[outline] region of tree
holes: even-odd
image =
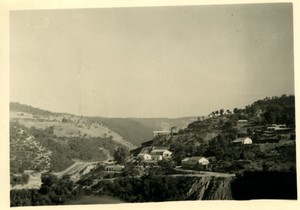
[[[213,118],[215,116],[215,112],[213,110],[212,114]]]
[[[220,109],[220,114],[223,115],[224,111],[224,109]]]
[[[40,193],[45,195],[49,193],[51,189],[52,185],[54,185],[57,181],[57,177],[54,175],[50,173],[45,173],[41,175],[41,179],[42,183],[41,187],[39,191]]]
[[[120,147],[114,152],[113,156],[115,161],[119,164],[125,164],[127,159],[129,155],[129,154],[128,150],[124,147]]]

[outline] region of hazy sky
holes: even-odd
[[[292,4],[254,4],[248,5],[198,6],[94,9],[19,11],[10,12],[10,31],[11,60],[10,81],[10,100],[57,112],[65,112],[83,115],[92,115],[112,117],[172,117],[206,115],[212,111],[223,108],[228,109],[244,106],[267,96],[279,96],[283,94],[294,94],[293,33]]]

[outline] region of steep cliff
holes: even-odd
[[[155,202],[189,200],[232,200],[233,198],[231,190],[231,185],[235,177],[229,177],[199,176],[189,176],[181,175],[177,176],[159,175],[153,175],[155,176],[150,176],[126,178],[120,178],[112,180],[108,182],[107,180],[101,181],[91,187],[91,190],[98,194],[107,195],[112,195],[121,199],[127,202]],[[81,182],[85,184],[89,182]],[[81,186],[85,188],[87,186]]]
[[[233,199],[231,189],[231,184],[234,179],[235,178],[229,177],[201,177],[197,179],[196,179],[192,186],[191,187],[187,195],[187,197],[191,199],[202,200],[231,200]]]

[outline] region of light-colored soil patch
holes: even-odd
[[[90,170],[94,168],[98,162],[90,162],[76,161],[75,163],[68,168],[60,172],[55,173],[55,175],[59,178],[63,177],[65,175],[69,175],[71,176],[71,180],[76,181],[80,179],[80,176],[89,172],[90,172]]]
[[[16,190],[27,189],[39,189],[42,183],[41,182],[41,173],[33,173],[35,174],[30,174],[29,176],[29,180],[27,184],[21,185],[16,185],[12,187],[11,186],[11,190],[18,189]]]

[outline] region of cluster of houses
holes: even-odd
[[[144,167],[155,166],[153,167],[158,166],[158,162],[164,160],[171,160],[172,158],[172,153],[169,149],[168,147],[167,147],[146,146],[148,147],[143,147],[139,148],[139,152],[135,152],[135,154],[132,154],[138,166]],[[184,158],[181,162],[181,168],[183,169],[198,170],[207,170],[210,162],[207,158],[199,156],[194,156],[192,157],[188,157]],[[110,161],[105,163],[105,165],[104,170],[108,172],[121,172],[124,168],[124,166],[122,165],[117,164],[113,161]]]
[[[181,167],[185,169],[190,169],[203,170],[207,170],[210,162],[207,158],[199,156],[192,156],[194,157],[190,157],[184,158],[181,162]]]
[[[153,147],[144,147],[137,156],[137,159],[141,162],[142,166],[157,165],[158,161],[163,160],[170,160],[172,157],[172,152],[167,149],[169,148],[165,147],[157,147],[151,146]],[[204,169],[208,169],[209,161],[207,158],[199,156],[192,156],[194,157],[190,157],[184,158],[181,162],[181,167],[187,169],[195,169],[199,170]]]
[[[163,160],[167,160],[171,159],[172,155],[172,152],[167,149],[169,148],[165,147],[159,147],[149,146],[147,147],[143,147],[137,155],[137,160],[144,166],[153,166],[158,165],[158,161]]]
[[[286,124],[271,124],[266,127],[257,129],[254,129],[253,132],[258,133],[260,134],[260,138],[256,140],[255,144],[256,143],[258,144],[271,143],[278,143],[280,139],[284,139],[288,140],[294,138],[293,135],[295,136],[293,129],[287,127]],[[252,139],[248,137],[246,133],[241,137],[236,139],[231,143],[238,144],[253,144]],[[238,123],[239,126],[247,125],[247,120],[239,120]]]
[[[159,161],[164,160],[172,160],[172,153],[168,147],[163,147],[151,146],[153,140],[143,143],[141,147],[131,151],[134,158],[137,164],[144,167],[151,166],[158,166]],[[272,124],[263,130],[263,134],[261,139],[261,143],[278,142],[278,135],[291,134],[291,129],[286,127],[286,125],[282,124]],[[209,169],[210,160],[206,158],[199,156],[194,156],[192,157],[187,157],[181,160],[181,168],[185,169],[200,170],[205,170]],[[240,137],[232,141],[232,144],[237,145],[250,145],[254,143],[245,130],[244,135],[240,135]],[[154,137],[159,136],[164,136],[177,135],[179,132],[171,130],[172,131],[154,131],[153,133]],[[113,164],[109,165],[104,166],[106,171],[122,171],[125,166]],[[238,127],[242,128],[248,125],[248,120],[238,120],[237,125]]]

